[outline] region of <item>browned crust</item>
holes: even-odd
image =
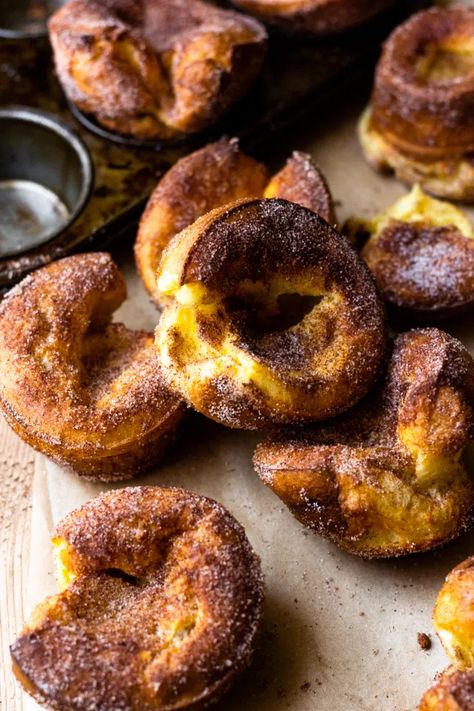
[[[135,257],[138,270],[149,293],[156,299],[156,279],[159,262],[163,251],[175,235],[208,211],[237,199],[262,195],[269,178],[267,171],[264,165],[247,156],[239,149],[238,140],[223,138],[216,142],[210,144],[178,161],[159,182],[152,195],[141,218],[135,248]]]
[[[232,0],[235,6],[257,17],[264,22],[278,26],[285,31],[305,35],[329,35],[353,29],[361,25],[393,4],[393,0]]]
[[[265,197],[276,197],[290,201],[306,207],[319,215],[333,226],[336,222],[334,204],[329,186],[323,174],[315,165],[312,159],[308,154],[295,150],[284,167],[271,180],[265,190]]]
[[[325,178],[306,153],[296,152],[288,159],[286,166],[270,180],[266,166],[241,152],[237,139],[221,138],[177,162],[159,182],[150,199],[140,222],[135,248],[135,257],[138,270],[148,291],[158,303],[163,302],[156,290],[156,278],[161,254],[175,235],[207,212],[243,198],[260,197],[281,197],[312,209],[333,225],[335,221],[333,200]]]
[[[26,690],[43,704],[58,711],[97,709],[104,711],[165,711],[201,709],[221,696],[251,657],[261,616],[263,599],[263,580],[260,564],[239,523],[217,502],[182,489],[135,487],[105,493],[68,515],[59,525],[55,536],[67,544],[69,570],[77,577],[63,592],[44,601],[35,610],[31,620],[11,648],[15,669]]]
[[[71,0],[53,15],[49,25],[58,76],[69,99],[83,111],[93,114],[98,121],[115,132],[148,139],[167,139],[199,131],[217,121],[247,90],[259,72],[266,52],[266,34],[264,28],[254,19],[195,0]]]
[[[474,306],[474,239],[467,238],[453,226],[436,227],[421,223],[406,223],[394,220],[374,239],[370,239],[362,250],[362,255],[374,276],[381,293],[387,302],[404,310],[433,317],[446,317]]]
[[[350,552],[366,557],[387,557],[429,549],[459,534],[470,520],[474,498],[474,488],[457,456],[472,437],[474,394],[474,361],[460,342],[436,328],[412,331],[397,337],[385,384],[374,391],[354,409],[331,423],[271,437],[257,447],[254,458],[254,465],[263,482],[281,498],[300,521]]]
[[[474,71],[451,79],[433,80],[425,77],[420,68],[422,61],[434,47],[442,47],[446,41],[454,42],[466,37],[472,43],[474,35],[474,8],[455,6],[447,9],[435,8],[418,13],[397,28],[386,43],[376,74],[372,102],[372,126],[390,144],[403,154],[428,163],[438,159],[460,157],[474,151],[474,126],[472,120],[474,109]]]
[[[435,683],[424,695],[418,707],[418,711],[474,711],[474,670],[459,671],[451,667],[439,675]]]
[[[112,313],[126,297],[126,285],[110,255],[97,253],[80,255],[60,260],[31,274],[9,293],[0,306],[0,406],[11,427],[29,444],[61,464],[88,478],[107,480],[129,477],[153,465],[162,457],[175,436],[176,429],[185,414],[185,406],[165,385],[153,345],[153,335],[143,331],[131,331],[121,324],[109,323]]]
[[[345,238],[315,213],[294,203],[278,199],[240,201],[208,213],[174,238],[163,258],[164,270],[171,267],[181,285],[198,284],[219,295],[221,307],[200,330],[199,338],[219,351],[220,341],[230,331],[235,347],[269,370],[292,400],[283,402],[267,394],[253,381],[239,382],[225,371],[213,378],[196,378],[203,363],[196,367],[196,377],[190,382],[186,375],[195,355],[183,346],[181,334],[168,326],[170,316],[178,312],[180,306],[174,303],[167,306],[157,329],[157,345],[164,343],[167,351],[166,376],[170,384],[200,412],[228,426],[255,429],[277,423],[310,421],[330,416],[342,411],[362,397],[372,385],[378,373],[385,350],[385,326],[384,313],[369,271]],[[259,306],[238,297],[243,284],[254,284],[261,290],[263,302],[277,279],[294,285],[295,292],[304,287],[304,293],[316,296],[323,294],[296,325],[287,327],[278,323],[267,332],[258,330],[255,315]],[[339,301],[335,305],[330,298],[336,294]],[[339,363],[335,373],[333,363]]]

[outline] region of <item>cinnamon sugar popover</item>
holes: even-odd
[[[382,214],[368,221],[350,219],[348,227],[353,236],[362,235],[367,239],[361,253],[373,274],[382,295],[388,304],[409,315],[432,319],[446,317],[466,310],[474,306],[474,228],[464,213],[449,203],[430,198],[416,185],[409,194],[403,197]]]
[[[426,692],[419,707],[419,711],[472,711],[474,705],[474,558],[470,557],[450,572],[438,596],[433,615],[434,626],[452,664],[436,681],[433,687]]]
[[[233,4],[244,11],[249,13],[270,24],[279,26],[282,30],[307,35],[328,35],[349,30],[361,25],[393,4],[393,0],[232,0]]]
[[[220,423],[235,428],[256,429],[273,424],[323,419],[343,411],[362,397],[374,383],[385,351],[385,325],[384,312],[369,272],[347,240],[319,216],[305,207],[280,199],[242,200],[211,211],[176,236],[163,255],[158,276],[158,291],[171,300],[165,308],[156,331],[156,342],[169,385],[197,410]]]
[[[187,156],[176,163],[159,182],[149,201],[141,220],[135,247],[136,264],[145,286],[156,302],[161,300],[156,288],[156,274],[163,251],[175,235],[210,210],[242,198],[257,197],[281,197],[303,205],[315,211],[330,223],[335,221],[333,203],[326,180],[307,154],[294,152],[284,168],[271,179],[265,166],[241,152],[237,139],[223,138]]]
[[[70,0],[50,19],[49,28],[58,76],[68,98],[83,111],[92,114],[98,122],[113,131],[140,139],[173,139],[202,130],[214,123],[247,91],[259,72],[266,52],[266,31],[255,19],[197,0]]]
[[[108,254],[95,253],[69,257],[42,268],[26,278],[6,296],[0,307],[0,406],[8,423],[22,439],[57,462],[90,479],[110,480],[130,477],[159,461],[175,438],[177,428],[185,413],[185,405],[165,384],[151,334],[143,331],[133,331],[118,323],[111,323],[112,314],[126,298],[126,287],[123,277]]]
[[[360,120],[359,135],[367,158],[372,165],[381,170],[393,170],[399,179],[409,184],[418,183],[430,193],[453,200],[474,201],[474,123],[472,119],[474,111],[474,7],[455,6],[446,9],[435,8],[416,14],[396,29],[385,45],[376,73],[371,105]]]
[[[59,524],[53,541],[61,592],[40,603],[11,649],[14,672],[28,693],[46,707],[58,711],[169,711],[202,709],[222,695],[250,659],[262,614],[263,582],[259,559],[252,549],[243,529],[228,511],[212,500],[183,489],[147,487],[118,489],[101,495],[65,517]]]
[[[303,524],[333,541],[349,552],[366,558],[395,556],[429,549],[457,536],[470,521],[474,502],[474,486],[461,460],[462,452],[473,436],[474,413],[474,360],[458,340],[437,329],[413,330],[397,337],[385,381],[354,409],[329,423],[272,436],[257,447],[253,463],[263,482],[276,493]]]

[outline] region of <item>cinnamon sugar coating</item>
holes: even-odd
[[[182,489],[150,487],[135,487],[111,491],[92,500],[60,521],[54,540],[63,590],[37,606],[29,622],[11,648],[15,673],[28,692],[45,707],[61,711],[165,711],[202,709],[222,695],[251,657],[261,616],[263,597],[263,580],[259,560],[253,551],[240,524],[218,502]]]
[[[95,253],[79,255],[60,260],[29,275],[8,294],[0,305],[0,406],[8,423],[28,444],[81,475],[93,479],[109,480],[129,477],[157,463],[174,440],[177,428],[185,413],[185,405],[166,386],[154,347],[152,334],[142,331],[133,331],[118,323],[111,323],[112,314],[126,297],[126,287],[122,275],[108,254]]]
[[[247,90],[259,72],[266,52],[266,31],[255,19],[196,0],[70,0],[50,19],[49,28],[58,76],[69,99],[83,111],[90,113],[103,125],[115,132],[145,139],[171,139],[199,131],[216,122]]]
[[[393,0],[232,0],[236,7],[257,17],[261,20],[272,25],[276,25],[286,32],[312,36],[324,36],[349,30],[358,27],[393,4]]]
[[[350,236],[356,243],[365,240],[361,253],[374,276],[381,294],[386,302],[397,309],[400,314],[419,320],[435,320],[466,311],[474,306],[474,228],[465,213],[446,201],[435,200],[424,193],[419,186],[415,186],[408,194],[402,197],[384,212],[369,220],[351,219],[345,225]]]
[[[377,377],[385,349],[386,338],[384,313],[368,270],[344,237],[312,211],[281,199],[253,199],[234,203],[211,211],[176,236],[164,254],[160,267],[158,288],[169,300],[156,331],[156,341],[169,384],[200,412],[230,427],[257,429],[273,424],[309,421],[328,417],[346,409],[364,395]]]
[[[362,254],[375,277],[378,286],[387,301],[399,307],[434,317],[448,316],[456,312],[464,311],[474,306],[474,239],[467,238],[453,226],[437,227],[394,222],[383,231],[375,242],[369,244],[362,250]]]
[[[303,205],[315,211],[330,223],[335,221],[332,197],[324,177],[307,154],[295,151],[287,162],[286,166],[271,179],[265,166],[241,152],[237,139],[222,138],[218,141],[210,144],[178,161],[162,178],[151,196],[140,222],[135,248],[136,264],[145,286],[155,301],[161,302],[156,287],[156,277],[162,253],[174,236],[208,211],[242,198],[259,197],[280,197]]]
[[[448,8],[433,8],[414,15],[397,28],[386,43],[376,73],[370,113],[361,124],[361,140],[369,161],[379,168],[391,168],[405,182],[420,182],[426,189],[435,194],[453,199],[474,200],[474,172],[471,155],[474,151],[474,129],[472,119],[474,108],[474,8],[455,6]]]
[[[458,340],[437,329],[413,330],[397,337],[385,381],[352,410],[329,423],[272,436],[257,447],[254,458],[254,465],[263,482],[283,500],[299,521],[350,552],[365,557],[388,557],[430,549],[458,535],[471,520],[474,497],[474,488],[460,457],[473,434],[474,380],[474,360]]]

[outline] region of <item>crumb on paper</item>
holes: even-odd
[[[424,651],[427,651],[431,649],[432,644],[431,639],[429,635],[423,632],[419,632],[417,635],[417,639],[419,647]]]

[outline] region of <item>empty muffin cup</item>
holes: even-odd
[[[57,237],[73,223],[87,203],[93,183],[93,165],[88,149],[76,134],[64,124],[50,115],[35,110],[16,108],[0,109],[0,259],[31,250]]]
[[[40,37],[46,37],[48,33],[47,26],[47,22],[49,18],[60,6],[64,4],[64,0],[13,0],[0,0],[0,38],[21,39],[30,39]]]

